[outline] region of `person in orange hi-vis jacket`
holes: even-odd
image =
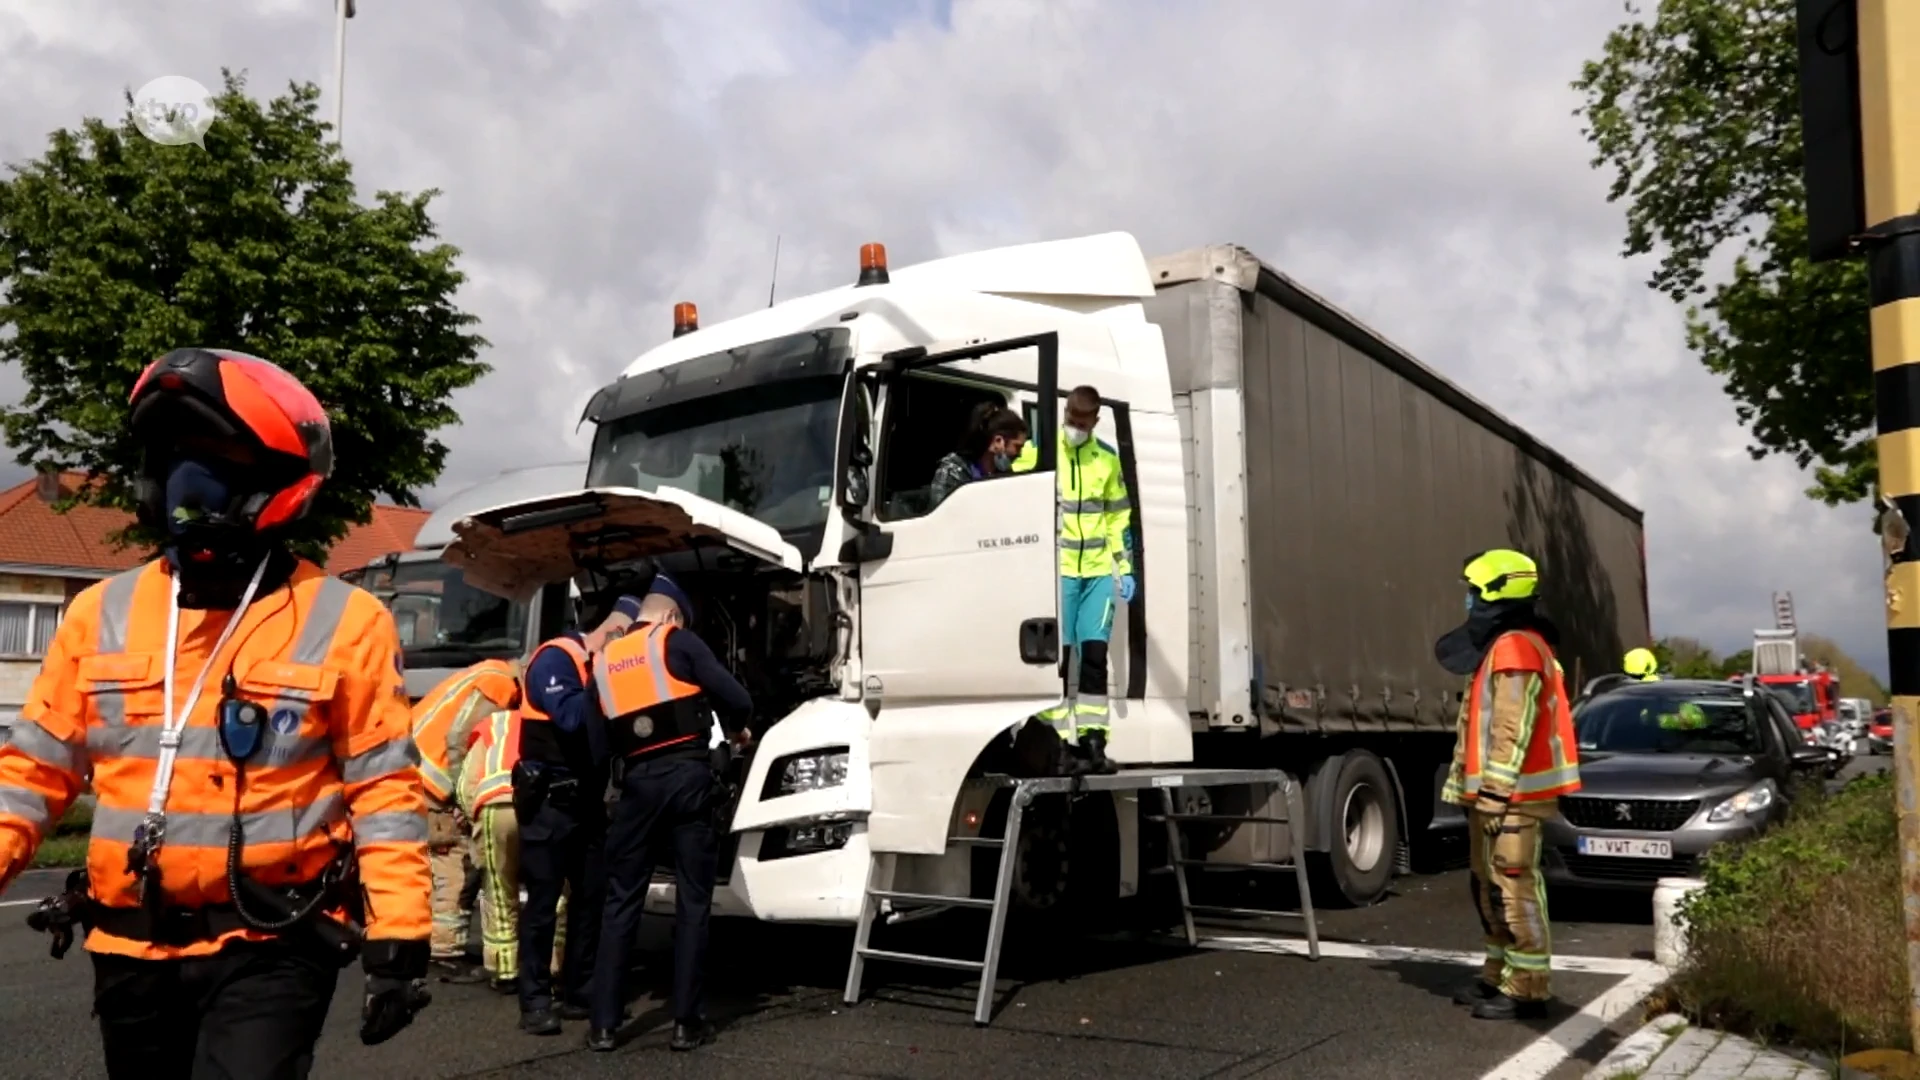
[[[320,402],[288,373],[260,358],[224,351],[180,348],[153,362],[133,385],[130,424],[144,457],[135,488],[139,520],[163,534],[163,557],[89,587],[72,601],[0,756],[0,888],[28,866],[38,844],[90,780],[96,801],[86,867],[28,920],[53,932],[58,956],[81,926],[95,971],[94,1001],[110,1078],[306,1078],[341,968],[358,956],[366,973],[360,1036],[369,1045],[391,1038],[424,1006],[431,920],[426,814],[394,622],[379,600],[289,553],[283,527],[304,514],[334,464],[330,428]]]
[[[520,702],[520,684],[515,665],[505,660],[488,659],[458,671],[430,690],[412,709],[412,737],[420,758],[420,774],[428,801],[429,849],[433,880],[432,902],[434,926],[431,944],[433,963],[444,982],[465,983],[485,981],[484,971],[467,963],[471,914],[462,908],[461,897],[472,863],[466,816],[454,799],[460,764],[473,729],[495,710],[517,710]]]

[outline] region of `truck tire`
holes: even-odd
[[[1327,824],[1332,840],[1329,851],[1309,855],[1317,897],[1332,897],[1354,907],[1370,905],[1385,893],[1393,875],[1395,856],[1400,840],[1400,818],[1394,786],[1386,768],[1378,757],[1362,749],[1346,753],[1327,779],[1331,784],[1330,798],[1312,800],[1312,805],[1326,807],[1331,816]]]

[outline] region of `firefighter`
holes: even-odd
[[[96,802],[86,868],[71,875],[67,895],[45,902],[35,924],[54,930],[57,956],[80,925],[95,972],[94,1002],[109,1077],[307,1077],[340,970],[358,953],[366,976],[360,1039],[370,1045],[391,1038],[425,1005],[431,919],[426,817],[393,620],[377,599],[289,553],[283,528],[305,513],[332,467],[331,435],[323,407],[298,381],[267,361],[234,352],[180,348],[150,364],[132,389],[130,428],[144,455],[135,488],[139,521],[163,537],[162,557],[85,589],[69,606],[0,758],[0,888],[28,865],[38,844],[90,779]]]
[[[412,736],[421,760],[420,774],[428,801],[429,847],[433,876],[433,962],[443,982],[479,982],[484,977],[467,963],[471,915],[460,902],[471,865],[468,817],[454,798],[459,757],[476,722],[495,710],[517,709],[520,695],[519,679],[512,663],[488,659],[455,673],[428,692],[412,709]]]
[[[1625,674],[1636,681],[1649,682],[1659,680],[1657,656],[1648,648],[1636,648],[1626,653],[1623,665]]]
[[[518,758],[520,718],[516,709],[498,709],[479,718],[466,735],[464,747],[455,756],[457,801],[471,827],[472,847],[478,865],[484,972],[491,988],[501,994],[517,994],[520,899],[519,830],[512,803],[511,775]],[[563,968],[565,903],[564,895],[556,910],[556,931],[551,963],[553,971]]]
[[[718,785],[709,749],[716,705],[723,730],[737,746],[750,740],[751,698],[699,637],[685,626],[691,614],[690,598],[666,573],[655,576],[645,600],[633,611],[634,629],[595,659],[594,676],[602,713],[608,718],[610,745],[622,761],[619,795],[609,833],[607,860],[609,878],[588,1046],[595,1051],[615,1050],[624,1002],[624,959],[637,931],[656,862],[662,852],[671,853],[676,891],[673,1014],[675,1022],[670,1049],[688,1052],[713,1039],[705,1017],[703,995],[705,957],[719,843],[715,820]]]
[[[1533,560],[1517,551],[1498,549],[1481,552],[1465,563],[1467,621],[1436,641],[1435,657],[1447,671],[1470,678],[1457,723],[1457,742],[1442,799],[1469,811],[1473,895],[1486,935],[1486,957],[1480,977],[1457,992],[1456,1002],[1473,1005],[1473,1017],[1484,1019],[1536,1018],[1544,1014],[1549,995],[1551,941],[1544,882],[1540,874],[1541,824],[1556,814],[1558,797],[1579,790],[1577,744],[1564,685],[1554,653],[1558,629],[1534,609],[1538,570]]]
[[[1094,387],[1082,385],[1067,395],[1057,461],[1059,514],[1061,644],[1079,655],[1077,678],[1063,705],[1041,712],[1041,718],[1053,724],[1063,740],[1078,745],[1082,758],[1078,768],[1100,774],[1116,771],[1105,754],[1110,734],[1108,691],[1108,642],[1117,603],[1132,603],[1136,590],[1130,543],[1131,504],[1118,451],[1092,436],[1100,417],[1100,394]],[[1037,449],[1029,441],[1014,466],[1015,472],[1029,471],[1037,460]]]
[[[622,596],[618,579],[589,584],[582,589],[581,625],[593,628],[566,632],[538,646],[527,665],[516,763],[509,774],[519,834],[519,871],[527,893],[519,924],[521,1028],[532,1035],[558,1035],[564,1019],[587,1019],[604,892],[605,795],[608,759],[605,726],[589,688],[592,657],[629,625],[639,600]],[[546,961],[554,946],[563,893],[567,896],[563,985],[556,1003],[553,968]]]

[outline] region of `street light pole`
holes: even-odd
[[[1895,732],[1894,760],[1912,1043],[1920,1050],[1920,3],[1915,0],[1797,0],[1797,27],[1809,258],[1815,262],[1863,255],[1867,263],[1870,323],[1889,668]]]
[[[1886,582],[1889,659],[1895,719],[1895,765],[1908,969],[1913,988],[1920,989],[1920,791],[1920,591],[1920,561],[1911,527],[1920,524],[1920,289],[1920,5],[1910,0],[1859,0],[1856,25],[1860,146],[1865,230],[1862,243],[1867,253],[1880,489],[1909,527],[1909,538],[1889,568]],[[1920,1048],[1920,998],[1909,995],[1909,1027],[1916,1048]]]
[[[336,15],[334,61],[334,114],[335,142],[343,144],[344,94],[346,22],[356,14],[354,0],[334,0]]]

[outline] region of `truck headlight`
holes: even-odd
[[[1707,820],[1711,823],[1725,823],[1744,815],[1753,815],[1768,809],[1775,801],[1776,793],[1772,780],[1768,780],[1736,794],[1717,805],[1709,814]]]
[[[776,759],[769,769],[762,795],[764,799],[841,786],[846,782],[849,760],[849,747],[840,746],[821,748]]]

